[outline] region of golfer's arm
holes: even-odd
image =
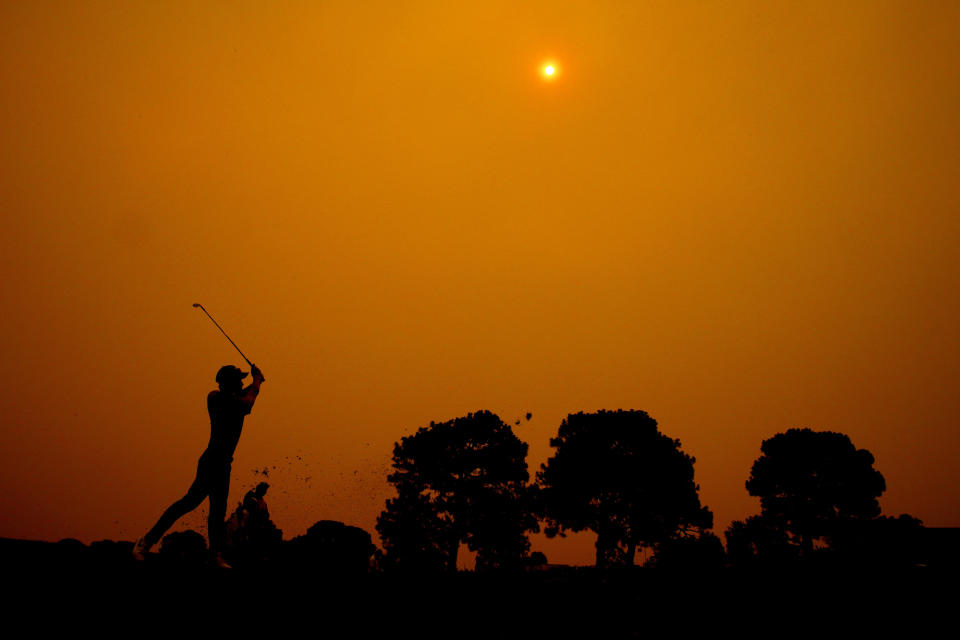
[[[253,382],[244,389],[240,397],[240,401],[249,408],[252,408],[260,389],[260,387],[262,380],[258,378],[254,378]]]

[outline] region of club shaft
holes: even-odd
[[[197,306],[203,310],[203,311],[208,317],[228,340],[234,347],[247,363],[249,365],[252,367],[253,365],[247,357],[243,353],[240,349],[226,333],[222,328],[216,321],[207,311],[201,304],[197,303]]]

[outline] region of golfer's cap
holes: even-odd
[[[225,365],[220,368],[216,376],[216,381],[220,383],[231,380],[241,380],[249,374],[242,371],[238,368],[232,365]]]

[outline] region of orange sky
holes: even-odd
[[[423,425],[487,407],[511,422],[531,410],[534,418],[518,427],[534,471],[549,453],[548,441],[568,412],[623,408],[645,409],[694,456],[702,500],[716,513],[716,533],[760,508],[743,486],[762,439],[794,426],[841,431],[872,453],[887,480],[884,513],[909,512],[933,526],[959,524],[960,260],[960,4],[942,2],[650,3],[588,2],[0,3],[0,339],[1,537],[135,539],[188,487],[209,432],[204,400],[219,365],[240,359],[192,302],[202,302],[268,377],[236,453],[231,507],[257,479],[253,467],[271,467],[270,509],[288,538],[322,518],[372,528],[389,490],[385,481],[392,443]],[[533,543],[554,562],[592,563],[592,538]],[[563,73],[544,83],[538,66],[556,59]],[[203,527],[199,511],[183,525]]]

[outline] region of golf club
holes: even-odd
[[[193,303],[193,308],[200,308],[228,340],[240,354],[250,367],[255,366],[250,361],[216,321],[200,303]]]

